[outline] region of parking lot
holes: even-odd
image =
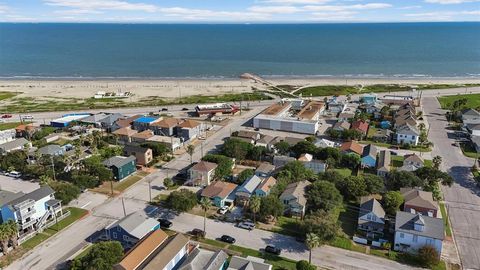
[[[35,182],[26,181],[19,178],[15,178],[3,175],[0,175],[0,190],[4,190],[16,193],[22,191],[20,192],[28,193],[34,190],[39,188],[39,183]]]

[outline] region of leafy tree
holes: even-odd
[[[250,178],[254,175],[254,170],[252,169],[246,169],[244,170],[238,174],[237,178],[235,182],[235,183],[240,184],[241,184],[245,181]]]
[[[51,134],[55,132],[56,129],[52,127],[43,127],[34,133],[32,137],[34,141],[35,140],[40,140]]]
[[[242,141],[236,138],[228,138],[225,142],[222,147],[222,153],[226,156],[240,160],[244,160],[247,156],[247,154],[251,151],[253,147],[250,143]]]
[[[419,260],[424,267],[431,267],[436,265],[439,263],[440,257],[437,251],[433,246],[429,245],[426,245],[418,249],[418,255],[417,255]]]
[[[280,155],[287,155],[290,151],[290,146],[287,142],[283,141],[280,141],[274,145]]]
[[[361,132],[357,130],[351,129],[347,130],[345,130],[341,132],[341,138],[344,140],[359,140],[363,138],[364,134]]]
[[[321,244],[321,241],[318,235],[314,233],[307,233],[306,236],[306,245],[309,251],[309,259],[308,263],[311,264],[311,260],[312,250],[317,247]]]
[[[438,156],[433,157],[432,164],[433,162],[433,168],[437,169],[438,171],[442,162],[442,157],[441,157],[437,155]]]
[[[252,160],[260,161],[262,157],[267,151],[267,149],[265,147],[261,146],[255,146],[251,148],[247,155],[248,158]]]
[[[386,180],[386,186],[388,190],[398,190],[403,187],[410,187],[423,186],[423,181],[413,173],[412,172],[400,171],[391,171]]]
[[[153,156],[157,157],[161,157],[170,152],[170,150],[166,145],[158,143],[152,142],[145,142],[147,143],[142,143],[141,146],[145,148],[149,148],[153,150],[152,151]]]
[[[339,185],[344,181],[345,177],[336,171],[332,170],[331,171],[327,171],[325,172],[319,173],[318,179],[320,180],[324,180],[335,184],[335,186]]]
[[[52,181],[50,182],[49,183],[50,187],[55,191],[55,197],[60,200],[61,200],[63,205],[66,205],[73,200],[77,198],[80,194],[81,193],[80,188],[73,184],[68,182],[60,181]]]
[[[366,190],[368,194],[370,194],[379,193],[383,191],[385,187],[384,184],[384,180],[379,176],[372,174],[363,174],[363,176],[362,176],[366,185]]]
[[[291,150],[294,154],[297,158],[298,157],[302,154],[307,153],[314,155],[316,154],[317,150],[317,148],[312,142],[308,141],[300,141],[291,148]]]
[[[398,191],[388,191],[383,197],[383,203],[385,211],[390,215],[395,215],[395,214],[403,203],[404,201],[402,194]]]
[[[333,183],[328,182],[326,181],[320,180],[315,182],[307,188],[306,194],[307,202],[307,208],[310,211],[319,210],[317,209],[323,210],[328,212],[338,207],[342,204],[343,199],[340,193]]]
[[[20,150],[16,150],[18,151],[13,151],[9,152],[2,156],[0,156],[0,165],[1,169],[6,171],[7,170],[11,169],[12,167],[15,169],[12,169],[20,172],[24,172],[27,165],[27,158],[26,153]]]
[[[103,159],[107,159],[114,156],[118,156],[122,154],[123,152],[123,148],[119,146],[113,146],[109,147],[106,147],[101,150],[100,153]]]
[[[212,204],[211,200],[210,199],[206,197],[202,197],[202,199],[200,201],[200,205],[201,207],[204,211],[204,226],[203,230],[206,234],[206,219],[207,211],[211,208]]]
[[[303,180],[313,180],[317,179],[315,173],[311,170],[305,167],[302,162],[298,161],[294,161],[287,163],[278,174],[278,178],[282,178],[286,180],[287,180],[288,183],[297,182]]]
[[[86,174],[78,174],[72,176],[72,183],[81,188],[92,188],[96,187],[100,184],[97,178],[93,176]]]
[[[167,177],[168,178],[165,178],[163,183],[165,187],[169,188],[170,187],[174,185],[174,183],[171,178]]]
[[[260,206],[259,213],[263,220],[264,219],[268,216],[272,216],[276,218],[284,213],[284,206],[282,202],[281,202],[279,198],[271,194],[269,195],[261,198],[260,202]]]
[[[337,183],[337,189],[341,191],[342,195],[347,199],[355,199],[361,196],[367,195],[367,190],[366,192],[367,187],[365,183],[364,178],[360,176],[352,176],[345,177],[344,181]]]
[[[317,269],[316,266],[312,265],[312,264],[305,260],[301,260],[296,263],[296,270],[315,270]]]
[[[107,241],[103,242],[95,243],[86,255],[80,259],[76,259],[73,261],[71,269],[74,270],[112,270],[114,265],[120,262],[123,255],[123,248],[119,241]]]
[[[316,137],[314,136],[309,136],[304,139],[307,141],[313,143],[316,141]]]
[[[195,193],[189,190],[185,189],[181,189],[181,190],[171,192],[167,198],[166,201],[166,205],[171,209],[180,213],[185,212],[190,210],[197,205],[197,198]]]
[[[215,163],[219,166],[215,169],[215,173],[214,175],[216,179],[223,179],[228,176],[232,175],[233,160],[230,158],[223,155],[212,154],[208,154],[202,158],[202,160]]]
[[[323,160],[333,159],[336,162],[334,163],[339,163],[341,159],[341,153],[339,149],[337,148],[331,147],[327,147],[325,148],[319,149],[316,156],[318,159]]]
[[[316,234],[320,240],[320,244],[326,243],[335,239],[335,238],[339,232],[340,228],[337,219],[334,215],[322,210],[318,210],[306,216],[302,225],[302,229],[305,234],[312,233]]]
[[[341,157],[341,165],[344,167],[352,169],[352,170],[357,168],[360,164],[361,163],[361,159],[359,155],[354,153],[348,153],[346,154],[342,154]]]
[[[253,215],[253,218],[255,224],[256,222],[256,214],[260,211],[261,203],[261,198],[255,195],[251,197],[249,201],[249,208]]]
[[[9,250],[8,249],[9,243],[11,242],[14,249],[18,246],[18,227],[17,223],[10,219],[6,222],[2,224],[0,224],[0,245],[4,254],[8,254]]]

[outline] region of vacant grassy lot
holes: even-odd
[[[138,171],[136,173],[128,177],[122,181],[120,182],[114,182],[113,185],[113,190],[114,194],[117,194],[122,192],[148,175],[148,172]],[[92,191],[109,195],[112,193],[111,181],[106,181],[108,182],[105,182],[100,186],[92,190]]]
[[[448,96],[438,97],[438,99],[443,109],[451,109],[451,105],[457,100],[463,99],[467,99],[467,104],[463,107],[468,108],[479,108],[480,106],[480,94],[467,94],[465,95],[458,95]]]
[[[0,131],[11,129],[13,129],[20,125],[22,123],[18,122],[10,122],[6,123],[0,123]]]

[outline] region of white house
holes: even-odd
[[[193,185],[197,185],[208,186],[213,179],[215,171],[216,167],[217,169],[217,164],[209,162],[204,161],[200,161],[189,169],[189,180]]]
[[[397,143],[402,144],[408,144],[416,146],[418,144],[419,140],[420,132],[417,128],[413,126],[408,124],[404,124],[404,125],[398,127],[395,134]]]
[[[405,212],[397,211],[395,222],[395,229],[394,250],[399,251],[415,252],[420,248],[426,245],[433,246],[437,251],[440,255],[442,251],[442,245],[444,237],[444,224],[442,219],[436,218]]]

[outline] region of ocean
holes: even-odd
[[[417,77],[480,77],[480,23],[373,23],[351,24],[64,24],[60,23],[24,24],[0,23],[0,77],[65,78],[234,78],[246,72],[267,76],[294,76]]]

